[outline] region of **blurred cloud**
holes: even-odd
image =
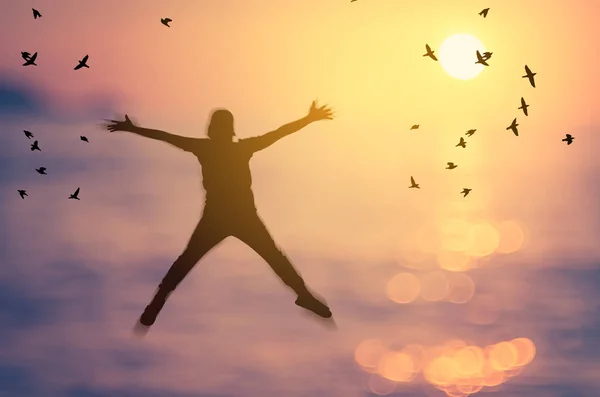
[[[421,376],[393,386],[358,368],[352,355],[363,340],[377,338],[393,349],[409,345],[436,346],[458,338],[477,347],[526,337],[535,343],[536,357],[516,376],[497,389],[511,396],[594,397],[599,389],[597,356],[600,340],[599,210],[598,102],[587,74],[597,63],[586,62],[574,76],[569,58],[585,49],[585,40],[570,40],[571,36],[591,37],[588,29],[598,24],[586,8],[553,3],[504,4],[483,25],[467,0],[427,7],[395,1],[351,4],[345,10],[332,2],[275,2],[263,10],[246,1],[192,3],[172,8],[173,29],[160,26],[161,5],[109,1],[76,6],[56,3],[44,19],[32,22],[29,8],[12,4],[0,17],[15,19],[0,25],[8,37],[19,35],[19,43],[8,42],[5,59],[18,60],[20,45],[45,51],[44,68],[1,69],[0,76],[0,121],[5,132],[0,139],[0,396],[89,397],[104,396],[245,397],[373,396],[373,389],[405,397],[439,396]],[[340,109],[339,120],[313,127],[255,156],[251,164],[259,212],[275,237],[313,288],[331,304],[339,329],[331,333],[294,306],[294,296],[279,282],[259,256],[230,238],[201,261],[171,299],[145,341],[131,338],[131,328],[165,272],[184,247],[200,215],[203,198],[200,169],[194,157],[163,144],[124,133],[110,134],[93,125],[123,106],[145,126],[192,136],[215,103],[233,108],[240,136],[254,135],[300,116],[315,95]],[[496,52],[498,62],[476,81],[460,84],[422,61],[422,36],[438,42],[458,29],[472,31]],[[519,75],[524,57],[539,65],[540,87],[524,92],[532,107],[518,140],[505,131],[524,89]],[[529,16],[543,8],[539,20],[555,26],[572,23],[559,40],[549,40]],[[456,136],[474,123],[478,129],[467,151],[455,152]],[[90,73],[73,73],[71,62],[86,52],[92,53]],[[513,37],[529,37],[529,42],[506,40],[502,14],[513,19]],[[31,153],[22,129],[32,130],[44,151]],[[477,187],[467,201],[457,195],[465,182]],[[409,176],[415,172],[424,189],[407,191]],[[404,134],[404,127],[422,121],[420,134]],[[75,187],[81,187],[81,203],[66,200]],[[560,141],[566,131],[577,137],[569,148]],[[461,166],[449,177],[444,162],[455,161]],[[529,43],[557,44],[531,53]],[[34,167],[48,166],[47,178],[35,174]],[[31,195],[22,201],[15,191],[25,187]],[[466,286],[459,295],[453,288],[458,279]],[[80,40],[73,40],[76,29],[86,29]],[[307,25],[315,26],[300,36],[296,33]],[[89,136],[90,144],[80,143],[79,135]],[[422,17],[441,23],[421,24]]]
[[[40,83],[34,83],[29,81],[22,75],[6,70],[0,70],[0,119],[3,123],[27,120],[28,123],[39,122],[62,123],[68,124],[83,122],[98,121],[102,118],[110,117],[114,112],[118,102],[117,92],[84,92],[65,94],[65,92],[57,92],[52,90]]]

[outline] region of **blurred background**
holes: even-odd
[[[599,389],[600,303],[598,174],[599,80],[597,73],[595,2],[493,1],[317,1],[232,0],[210,1],[38,1],[26,2],[0,1],[0,124],[0,236],[0,396],[88,397],[103,396],[351,396],[382,395],[463,397],[485,391],[499,396],[594,397]],[[314,98],[335,108],[337,119],[312,125],[255,155],[251,164],[259,215],[307,281],[330,304],[339,328],[332,332],[306,316],[261,258],[237,240],[228,239],[200,262],[172,297],[145,340],[133,339],[131,329],[165,272],[185,247],[203,207],[200,167],[193,156],[164,144],[124,133],[109,133],[98,126],[104,118],[122,118],[126,112],[141,126],[202,138],[212,109],[225,106],[235,114],[238,137],[259,135],[305,115]],[[446,37],[462,32],[475,36],[494,54],[489,67],[473,80],[452,79],[437,63],[422,57],[427,42],[435,51]],[[22,67],[21,51],[38,52],[37,66]],[[466,130],[477,128],[466,149],[453,147]],[[32,153],[23,129],[33,132],[43,151]],[[525,63],[536,73],[536,89],[522,78]],[[519,120],[520,137],[505,129],[516,116]],[[530,105],[528,118],[517,109],[523,96]],[[72,70],[87,53],[89,69]],[[572,146],[560,141],[567,132],[576,137]],[[80,202],[66,199],[79,186]],[[407,189],[412,175],[422,189]],[[22,201],[16,190],[25,188],[30,196]],[[460,166],[451,172],[445,169],[448,160]],[[170,29],[159,22],[167,16],[173,20]],[[473,189],[467,198],[459,195],[464,186]],[[48,168],[48,175],[38,175],[33,168]],[[476,14],[490,6],[487,19]],[[31,6],[43,16],[34,21]]]

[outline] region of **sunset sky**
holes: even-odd
[[[0,17],[0,396],[41,397],[192,397],[360,397],[372,394],[410,397],[463,396],[479,392],[500,396],[595,397],[600,386],[600,267],[600,156],[600,101],[597,1],[437,0],[337,0],[1,1]],[[99,126],[105,118],[123,118],[125,112],[139,125],[191,137],[203,137],[213,108],[231,109],[239,138],[261,134],[304,116],[315,99],[336,109],[336,120],[320,121],[256,154],[252,160],[253,188],[260,217],[308,283],[331,307],[339,329],[328,329],[293,304],[295,298],[257,254],[237,240],[228,239],[208,254],[174,293],[145,340],[132,338],[132,327],[166,271],[183,250],[201,214],[204,197],[199,166],[194,156],[165,144],[122,132],[110,133]],[[475,36],[494,54],[486,68],[472,80],[453,79],[437,62],[422,56],[428,43],[435,52],[445,39],[460,32]],[[21,51],[38,52],[37,66],[22,67]],[[23,130],[33,131],[42,151],[33,153]],[[536,89],[523,78],[526,63],[536,74]],[[72,70],[87,53],[89,69]],[[530,106],[527,118],[518,108],[522,96]],[[520,136],[505,129],[516,116]],[[66,199],[79,186],[81,201]],[[571,146],[561,141],[568,132],[576,138]],[[159,22],[164,16],[173,19],[170,29]],[[422,189],[408,189],[412,175]],[[49,171],[44,177],[33,170],[42,165]],[[29,195],[22,201],[16,189],[26,189]],[[454,147],[462,135],[468,147]],[[32,6],[44,16],[34,21]],[[460,193],[464,187],[473,189],[465,199]],[[477,14],[490,6],[486,19]],[[459,168],[445,170],[450,160]]]

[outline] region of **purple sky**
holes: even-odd
[[[415,3],[365,0],[284,2],[266,1],[91,2],[39,0],[31,4],[2,4],[0,17],[0,116],[0,396],[31,397],[162,396],[243,397],[364,396],[377,392],[397,396],[445,396],[431,385],[431,377],[449,376],[431,365],[452,339],[483,349],[516,338],[530,338],[536,349],[532,362],[507,372],[501,385],[482,389],[498,396],[595,397],[600,387],[598,352],[600,348],[600,248],[596,239],[600,230],[598,138],[600,103],[593,38],[598,36],[596,2],[583,2],[573,9],[565,3],[503,1],[492,4],[486,21],[472,2],[432,0]],[[185,246],[202,210],[201,172],[193,156],[163,144],[120,133],[110,134],[97,126],[103,119],[130,115],[142,125],[188,136],[202,136],[211,109],[224,106],[235,112],[238,136],[256,135],[303,116],[314,97],[339,111],[337,120],[318,123],[256,155],[251,164],[258,210],[268,227],[310,286],[330,303],[339,329],[329,330],[294,306],[294,297],[255,253],[233,238],[209,253],[176,291],[145,340],[132,338],[132,327],[169,266]],[[447,35],[466,32],[478,36],[494,54],[495,64],[471,81],[458,82],[421,57],[425,41],[436,47]],[[368,339],[379,339],[391,352],[419,344],[424,353],[411,382],[384,383],[381,362],[373,372],[359,366],[357,348]],[[521,77],[524,62],[536,66],[538,86],[533,90]],[[38,66],[21,67],[20,51],[39,52]],[[453,146],[467,128],[478,128],[465,151]],[[22,130],[33,131],[43,151],[32,153]],[[450,302],[460,292],[457,279],[473,287],[462,303]],[[518,115],[522,132],[518,139],[504,128]],[[516,109],[522,95],[531,103],[529,118]],[[451,178],[444,168],[448,160],[460,165]],[[422,190],[407,189],[412,174],[421,182]],[[88,53],[90,69],[72,69]],[[570,147],[561,141],[567,131],[577,138]],[[468,198],[458,195],[465,184],[474,189]],[[80,186],[81,201],[66,200]],[[44,17],[34,21],[30,7],[38,8]],[[162,17],[172,17],[171,29],[159,24]],[[26,188],[30,196],[22,201],[15,190]],[[46,177],[33,172],[40,165],[48,168]],[[411,299],[405,304],[393,302],[392,295]],[[407,129],[413,124],[422,124],[418,133]]]

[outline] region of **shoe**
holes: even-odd
[[[165,303],[166,303],[167,295],[157,294],[146,308],[140,317],[139,322],[142,326],[149,327],[154,324],[159,313],[162,309]]]
[[[332,313],[329,308],[323,303],[314,297],[310,295],[304,296],[298,296],[295,302],[296,305],[303,308],[308,310],[323,318],[332,318]]]

